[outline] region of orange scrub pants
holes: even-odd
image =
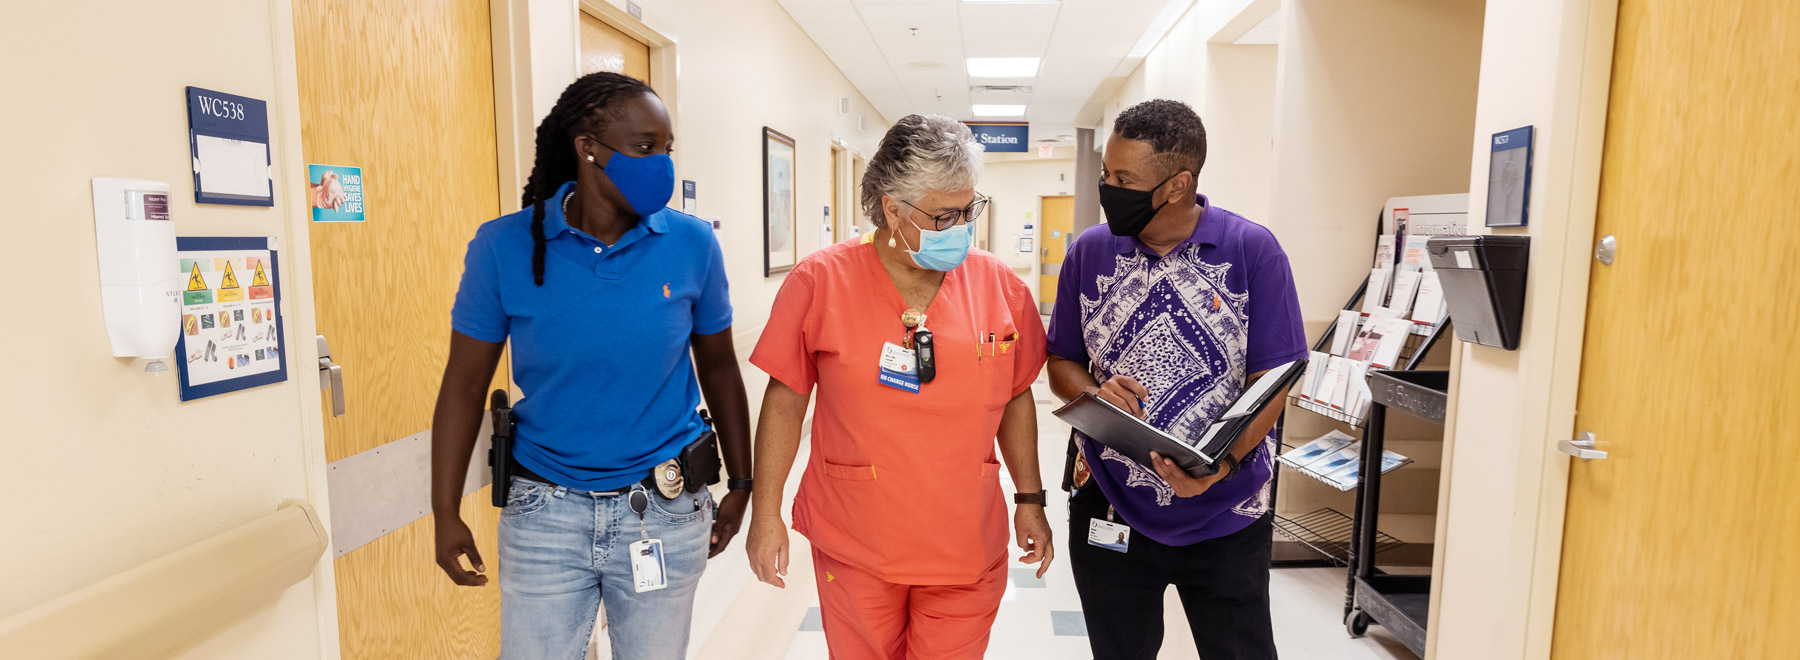
[[[1005,558],[983,573],[975,583],[959,585],[911,585],[890,583],[873,574],[838,561],[815,549],[813,555],[824,629],[832,660],[978,660],[984,656],[1006,583]]]

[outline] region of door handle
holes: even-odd
[[[346,405],[341,366],[332,361],[327,340],[323,335],[317,335],[317,341],[319,356],[318,361],[321,390],[329,389],[332,393],[333,417],[343,417],[346,413]]]
[[[1579,440],[1560,440],[1557,448],[1561,452],[1580,459],[1604,459],[1608,457],[1608,452],[1597,449],[1597,441],[1593,432],[1584,432]]]

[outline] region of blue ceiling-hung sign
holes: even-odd
[[[1029,131],[1027,122],[965,122],[973,133],[978,143],[982,144],[988,153],[1029,153]]]

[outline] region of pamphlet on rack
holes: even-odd
[[[1356,334],[1361,317],[1360,313],[1354,310],[1341,310],[1333,334],[1333,339],[1329,354],[1341,356],[1345,356]]]
[[[1385,304],[1389,286],[1391,269],[1371,269],[1367,288],[1364,293],[1362,309],[1363,312],[1372,312]]]
[[[1403,317],[1407,315],[1412,308],[1415,296],[1420,287],[1422,275],[1421,271],[1400,271],[1394,274],[1392,294],[1389,301],[1385,308]]]
[[[1395,239],[1394,235],[1383,235],[1378,238],[1374,268],[1392,270],[1396,263]]]
[[[1352,363],[1349,359],[1332,355],[1328,360],[1326,369],[1323,376],[1323,381],[1318,386],[1315,398],[1316,402],[1333,408],[1341,410],[1344,395],[1348,381],[1349,370]]]
[[[1422,235],[1410,235],[1406,237],[1399,270],[1410,271],[1432,270],[1426,243],[1430,237]]]
[[[1333,430],[1328,433],[1302,446],[1289,451],[1278,458],[1281,463],[1343,491],[1356,487],[1360,480],[1360,466],[1361,442],[1340,431]],[[1383,450],[1381,473],[1385,474],[1411,462],[1410,458],[1388,450]]]
[[[1314,399],[1314,393],[1319,383],[1323,381],[1323,375],[1330,356],[1326,353],[1317,351],[1310,351],[1307,369],[1301,381],[1299,394],[1301,398],[1308,400]]]
[[[1441,282],[1436,271],[1423,271],[1421,276],[1411,318],[1415,321],[1437,324],[1442,322],[1447,313]]]
[[[1388,310],[1381,310],[1370,316],[1366,324],[1374,330],[1370,333],[1378,338],[1374,351],[1363,362],[1384,369],[1395,368],[1408,337],[1411,333],[1412,323]]]

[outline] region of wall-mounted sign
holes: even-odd
[[[176,354],[180,377],[180,399],[184,402],[287,380],[277,255],[272,239],[251,237],[177,237],[177,255],[185,283],[181,311],[182,328]]]
[[[190,128],[190,146],[196,203],[205,203],[255,206],[273,206],[273,184],[270,174],[271,162],[266,102],[259,100],[189,86],[186,90]]]
[[[308,164],[308,201],[314,222],[361,222],[365,221],[363,179],[360,167],[354,167]]]
[[[697,214],[697,182],[690,180],[682,180],[682,197],[681,210],[685,213],[692,215]]]
[[[1490,227],[1514,227],[1527,225],[1533,136],[1533,126],[1528,126],[1492,135],[1490,169],[1488,175],[1487,208],[1485,224]]]
[[[988,153],[1029,153],[1029,131],[1027,122],[966,122],[978,143],[982,144]]]

